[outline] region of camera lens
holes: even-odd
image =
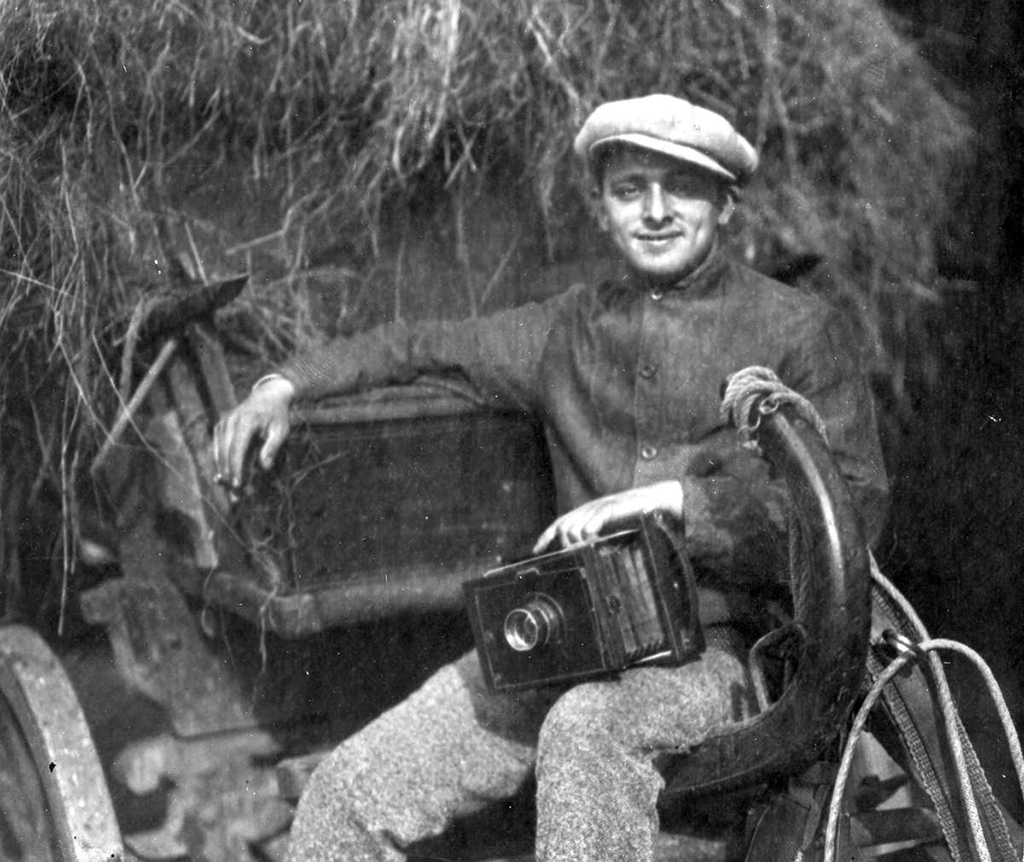
[[[560,618],[558,606],[548,596],[538,595],[530,598],[523,606],[515,608],[506,615],[503,628],[505,640],[512,649],[518,652],[527,652],[545,644],[557,637]]]

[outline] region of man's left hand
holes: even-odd
[[[534,554],[543,552],[557,538],[563,547],[582,542],[596,537],[606,528],[654,512],[661,512],[678,518],[682,517],[683,492],[680,482],[672,479],[649,485],[633,488],[589,501],[556,519],[540,536],[533,549]]]

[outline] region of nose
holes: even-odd
[[[646,221],[657,224],[663,223],[669,216],[666,204],[664,193],[660,185],[655,183],[649,187],[644,201],[645,205],[643,214]]]

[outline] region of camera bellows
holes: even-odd
[[[594,548],[600,562],[596,567],[597,577],[603,582],[601,590],[610,611],[618,616],[618,626],[622,636],[624,660],[628,663],[670,647],[664,631],[654,590],[655,580],[649,576],[641,544],[631,542],[619,545],[605,544]]]
[[[697,615],[696,588],[692,567],[661,518],[653,516],[642,519],[638,527],[496,569],[464,585],[471,625],[487,685],[494,691],[543,686],[612,673],[640,663],[682,664],[704,648]]]

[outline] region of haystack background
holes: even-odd
[[[580,178],[570,157],[572,134],[589,109],[603,100],[663,90],[728,113],[762,152],[762,170],[746,194],[731,240],[735,253],[760,269],[798,279],[844,306],[862,331],[879,398],[897,502],[883,563],[923,608],[936,633],[962,637],[988,653],[1021,714],[1014,648],[997,631],[1019,620],[1019,455],[1005,453],[1021,437],[1007,397],[1014,391],[1011,341],[987,309],[999,307],[1004,324],[1017,312],[1002,286],[1007,264],[998,237],[1007,203],[974,195],[992,157],[992,123],[961,65],[975,55],[987,17],[951,19],[938,5],[902,3],[906,21],[865,0],[738,0],[616,3],[609,0],[349,0],[154,0],[40,0],[0,5],[0,493],[3,614],[49,620],[81,578],[73,539],[90,507],[75,483],[152,354],[133,350],[133,324],[155,297],[240,271],[251,273],[250,288],[218,317],[240,387],[297,346],[393,318],[476,316],[599,274],[606,254],[589,226]],[[919,29],[941,14],[947,30]],[[990,719],[970,716],[984,734]]]

